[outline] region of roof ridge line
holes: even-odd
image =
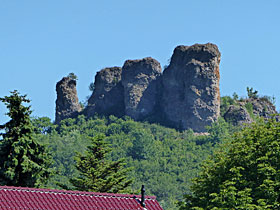
[[[73,195],[89,196],[100,197],[118,197],[122,198],[131,199],[141,198],[141,196],[139,195],[130,194],[108,193],[93,192],[79,191],[72,191],[53,189],[35,188],[22,187],[6,186],[0,186],[0,190],[19,191],[33,192],[46,193],[66,194]],[[156,196],[145,196],[145,199],[148,200],[156,200]]]

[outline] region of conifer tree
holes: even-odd
[[[31,113],[30,106],[24,106],[23,103],[28,103],[31,101],[25,97],[26,95],[22,96],[15,90],[10,95],[0,99],[0,101],[4,102],[8,109],[7,115],[12,119],[3,125],[0,125],[0,129],[5,133],[1,133],[2,139],[0,143],[0,184],[3,185],[15,186],[34,187],[42,186],[47,180],[51,173],[49,167],[51,163],[51,159],[47,152],[46,148],[38,143],[34,138],[34,129],[31,122],[30,115]]]
[[[70,182],[74,185],[77,190],[85,191],[104,192],[109,192],[113,193],[122,192],[132,183],[132,180],[127,178],[127,173],[132,169],[128,168],[124,168],[125,164],[123,159],[116,161],[111,161],[107,159],[107,157],[111,150],[109,147],[108,143],[106,143],[104,139],[104,135],[99,135],[95,137],[91,137],[91,145],[87,149],[84,155],[78,154],[76,158],[77,163],[76,167],[80,173],[79,177],[71,179]]]

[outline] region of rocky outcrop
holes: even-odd
[[[86,108],[85,112],[87,116],[92,117],[96,113],[103,115],[114,115],[119,117],[124,115],[124,91],[123,87],[121,83],[121,79],[122,69],[119,67],[113,67],[111,68],[106,68],[98,72],[95,77],[94,87],[95,87],[93,92],[91,96],[88,101],[88,105]]]
[[[80,106],[77,94],[76,85],[76,80],[69,77],[65,77],[57,83],[56,86],[57,97],[56,102],[56,108],[55,123],[59,123],[62,119],[74,117],[81,111],[81,106]]]
[[[159,62],[150,57],[137,60],[127,60],[124,64],[122,68],[118,67],[106,68],[98,72],[95,77],[94,90],[88,101],[88,104],[83,113],[90,118],[96,114],[105,115],[115,115],[119,117],[127,115],[136,120],[146,120],[181,129],[192,129],[196,132],[206,132],[205,126],[211,125],[218,117],[220,113],[219,71],[220,53],[216,45],[208,43],[209,44],[197,44],[190,46],[180,46],[176,47],[172,56],[170,64],[165,70],[163,74],[161,72],[161,66]],[[76,88],[70,89],[76,85],[75,81],[71,81],[66,82],[64,77],[63,82],[60,82],[57,87],[58,93],[56,121],[59,122],[60,120],[79,112],[80,108],[76,95]]]
[[[170,64],[164,71],[162,79],[162,94],[161,107],[166,119],[178,128],[183,129],[188,129],[190,128],[197,132],[205,132],[205,126],[211,125],[219,116],[220,112],[220,99],[219,82],[220,76],[219,71],[220,53],[216,45],[208,43],[209,44],[197,44],[190,46],[180,46],[176,47],[172,56]]]
[[[270,102],[268,98],[264,97],[259,97],[261,98],[251,99],[247,99],[245,103],[251,103],[253,108],[253,114],[256,116],[264,117],[266,119],[273,117],[271,116],[277,114],[276,107]]]
[[[206,44],[197,44],[190,46],[179,46],[175,48],[169,64],[162,74],[160,63],[151,57],[137,60],[127,60],[122,67],[104,68],[95,75],[94,90],[88,101],[88,104],[82,113],[88,117],[92,117],[96,114],[105,115],[113,115],[120,117],[127,115],[136,120],[145,120],[176,128],[182,130],[191,129],[198,133],[202,133],[206,132],[205,127],[210,125],[220,116],[219,65],[221,55],[216,45],[210,43]],[[236,125],[241,125],[251,123],[259,117],[270,118],[277,113],[272,98],[266,96],[260,97],[251,89],[247,88],[248,94],[248,98],[236,98],[223,100],[222,108],[223,116],[226,121]],[[55,122],[58,123],[63,119],[70,117],[74,117],[82,111],[77,96],[75,75],[72,73],[57,83],[56,117]],[[279,116],[274,117],[279,121]]]
[[[227,122],[231,123],[236,126],[236,125],[240,125],[252,123],[253,121],[250,115],[246,109],[246,108],[239,105],[230,105],[228,111],[224,114],[224,118]]]
[[[245,123],[248,124],[254,122],[256,118],[262,117],[265,119],[273,118],[272,117],[277,114],[276,108],[268,98],[269,97],[257,97],[255,98],[248,98],[240,100],[235,100],[235,105],[231,105],[223,116],[226,121],[231,123],[234,125],[241,125]],[[275,116],[276,120],[279,120],[279,116]]]
[[[121,81],[124,88],[124,94],[125,114],[131,117],[136,120],[142,119],[147,116],[151,114],[153,110],[156,103],[157,97],[157,84],[156,80],[161,74],[161,66],[159,62],[149,56],[148,58],[137,60],[127,60],[123,66],[122,77]]]

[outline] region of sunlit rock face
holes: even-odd
[[[69,77],[63,77],[56,85],[57,98],[56,101],[56,106],[55,123],[59,123],[63,119],[76,117],[81,110],[81,106],[80,106],[77,94],[76,85],[76,80]]]
[[[258,97],[254,98],[249,98],[235,101],[235,105],[230,106],[223,116],[224,119],[228,122],[233,124],[234,125],[240,125],[249,124],[253,122],[260,117],[264,118],[266,120],[271,118],[275,118],[278,122],[279,120],[279,116],[277,116],[278,112],[277,114],[276,108],[270,100],[269,98],[265,97]]]
[[[157,79],[161,74],[161,66],[159,62],[151,57],[146,58],[137,60],[127,60],[124,64],[122,74],[122,79],[121,81],[124,88],[124,96],[125,110],[125,114],[131,117],[136,120],[142,119],[152,113],[154,109],[156,103],[157,97]]]
[[[205,126],[209,126],[212,122],[216,121],[220,114],[219,65],[221,56],[217,46],[210,43],[206,44],[197,44],[190,46],[179,46],[175,48],[169,66],[162,72],[160,63],[156,60],[150,57],[136,60],[126,60],[122,68],[118,67],[104,68],[95,75],[94,89],[83,112],[87,117],[91,117],[96,114],[101,115],[114,115],[120,117],[127,115],[136,120],[146,120],[177,128],[183,130],[188,129],[192,129],[196,132],[206,132]],[[69,78],[63,78],[57,85],[57,93],[58,95],[56,111],[56,122],[68,117],[73,117],[75,114],[80,113],[81,108],[78,101],[76,90],[76,81]]]
[[[219,78],[220,80],[219,67],[220,59],[221,55],[216,45],[209,43],[207,44],[197,44],[190,46],[180,46],[176,47],[173,53],[170,64],[165,70],[162,77],[162,91],[161,108],[167,119],[176,127],[180,129],[188,129],[190,128],[197,132],[206,132],[205,126],[209,126],[212,122],[216,121],[220,114],[220,101]]]

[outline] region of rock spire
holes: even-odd
[[[124,64],[122,74],[122,84],[124,88],[124,96],[125,110],[125,114],[131,117],[136,120],[142,119],[151,114],[153,110],[156,103],[157,93],[157,83],[156,81],[161,74],[161,66],[159,62],[151,57],[146,58],[137,60],[127,60]]]
[[[176,47],[172,56],[170,64],[164,71],[162,81],[162,95],[161,106],[167,120],[171,122],[176,127],[184,130],[190,128],[197,132],[202,132],[206,131],[205,126],[209,126],[212,122],[216,121],[220,114],[220,100],[219,81],[220,77],[219,70],[220,57],[221,55],[216,45],[208,43],[209,44],[197,44],[190,46],[180,46]]]
[[[70,77],[63,77],[56,85],[57,98],[56,101],[56,106],[55,123],[59,123],[62,119],[75,117],[81,110],[81,106],[80,106],[77,94],[76,85],[76,80]]]

